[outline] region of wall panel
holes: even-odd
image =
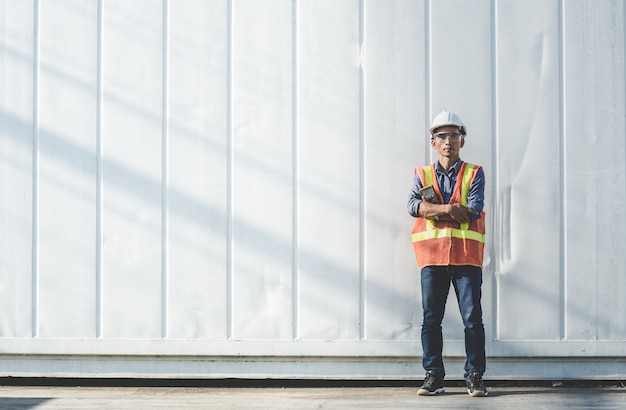
[[[5,337],[31,337],[35,331],[37,301],[33,278],[36,274],[36,260],[33,256],[36,239],[32,233],[36,225],[33,212],[33,202],[36,196],[37,138],[35,127],[37,115],[34,104],[37,87],[35,69],[38,55],[34,45],[37,41],[38,15],[36,6],[29,2],[6,2],[0,2],[0,11],[2,15],[14,17],[0,19],[0,100],[0,241],[0,336]]]
[[[624,244],[614,239],[623,235],[623,226],[614,222],[624,220],[624,191],[617,188],[624,185],[623,140],[616,131],[625,129],[624,106],[624,56],[623,2],[610,2],[602,5],[591,2],[574,2],[564,7],[565,139],[565,167],[567,171],[565,183],[566,223],[565,237],[566,271],[566,338],[575,340],[624,339],[624,323],[611,323],[614,317],[625,317],[624,283],[620,266],[624,266]]]
[[[486,180],[485,189],[485,210],[489,222],[493,219],[490,205],[491,189],[494,173],[492,162],[494,146],[493,142],[492,115],[493,82],[492,67],[492,15],[491,2],[484,0],[470,3],[456,0],[432,2],[430,12],[430,49],[429,67],[430,118],[443,110],[455,112],[463,119],[471,118],[471,122],[465,120],[468,132],[465,145],[461,150],[460,156],[465,161],[483,166]],[[463,327],[456,303],[456,298],[450,294],[450,306],[446,312],[445,322],[452,325],[445,328],[444,338],[463,340]],[[491,254],[487,245],[484,263],[487,268],[483,276],[483,294],[491,296],[495,269],[490,259]],[[491,339],[493,307],[491,297],[485,297],[483,303],[484,319],[486,325],[486,337]],[[430,162],[437,160],[437,152],[429,146]]]
[[[626,139],[623,133],[626,129],[626,95],[625,60],[624,51],[626,47],[625,13],[626,9],[624,2],[615,1],[604,4],[600,3],[596,4],[596,41],[597,93],[598,97],[596,130],[597,147],[611,147],[598,157],[597,217],[598,221],[597,231],[602,233],[598,236],[597,258],[598,320],[598,340],[626,340],[626,283],[626,279],[622,272],[626,263],[626,241],[614,239],[625,235],[623,228],[626,217],[626,166],[623,160],[626,149]],[[578,294],[567,289],[568,300],[575,300]],[[573,277],[581,278],[582,273]],[[605,179],[609,176],[610,182]]]
[[[162,205],[163,153],[163,25],[164,17],[162,0],[145,0],[131,3],[111,0],[105,2],[103,7],[102,58],[102,204],[102,333],[103,337],[132,338],[157,338],[163,335],[162,289],[163,211]]]
[[[363,60],[364,118],[364,224],[363,242],[365,282],[363,295],[365,338],[377,340],[418,340],[421,324],[419,286],[419,272],[412,253],[406,252],[407,238],[414,220],[406,213],[405,201],[410,191],[414,167],[422,165],[425,157],[423,137],[427,125],[425,101],[422,97],[426,89],[424,38],[426,34],[421,25],[414,23],[425,21],[425,2],[400,1],[390,5],[387,1],[376,0],[364,2],[364,52]]]
[[[558,1],[501,2],[496,4],[497,38],[497,131],[497,215],[495,223],[501,237],[497,237],[498,273],[498,338],[505,340],[554,340],[562,337],[562,237],[562,186],[560,99],[560,18]]]
[[[55,2],[46,0],[40,4],[39,41],[40,58],[38,103],[39,167],[37,206],[38,218],[38,286],[39,290],[38,315],[38,336],[43,337],[94,337],[96,333],[96,277],[95,273],[97,246],[96,228],[97,191],[97,172],[98,58],[98,10],[97,3],[88,4],[76,1]],[[69,24],[57,24],[65,20]]]
[[[228,149],[227,132],[228,118],[227,2],[223,0],[209,1],[198,0],[191,2],[169,2],[168,26],[167,105],[167,203],[167,336],[175,339],[226,338],[228,333],[227,291],[228,247],[224,239],[227,235]]]
[[[298,254],[299,286],[298,337],[305,339],[355,339],[360,337],[360,291],[361,259],[359,254],[361,225],[360,191],[361,147],[360,73],[359,69],[360,32],[359,1],[353,0],[338,3],[327,1],[298,3],[297,26],[298,80],[298,126],[296,138],[298,145]]]
[[[233,267],[233,337],[240,339],[283,339],[292,337],[292,294],[293,188],[292,97],[292,5],[290,1],[274,0],[261,3],[250,0],[234,2],[232,12],[232,167]]]

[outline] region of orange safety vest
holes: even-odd
[[[482,267],[485,241],[485,212],[481,212],[480,217],[467,223],[460,224],[456,222],[439,221],[439,222],[421,217],[416,218],[412,233],[412,239],[418,265],[422,267],[426,266],[469,265]],[[467,206],[467,200],[470,187],[480,166],[463,162],[460,169],[454,191],[448,203]],[[443,197],[437,182],[435,165],[431,164],[414,170],[419,176],[423,186],[433,186],[439,199],[439,203],[443,203]]]

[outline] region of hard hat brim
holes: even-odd
[[[432,137],[436,131],[440,128],[447,126],[453,126],[459,129],[459,133],[460,131],[461,135],[466,136],[466,130],[464,126],[459,126],[458,124],[454,124],[450,123],[452,124],[438,124],[437,126],[430,128],[430,132]]]

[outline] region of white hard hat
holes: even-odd
[[[466,135],[466,129],[463,123],[458,115],[454,113],[450,112],[444,110],[435,116],[431,124],[430,133],[433,134],[436,129],[445,126],[456,126],[459,130],[462,135]]]

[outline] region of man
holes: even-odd
[[[421,283],[423,318],[421,338],[423,350],[423,366],[426,371],[426,377],[423,385],[418,391],[418,395],[433,395],[445,392],[444,381],[445,371],[442,357],[443,339],[441,326],[450,285],[454,288],[465,329],[465,347],[466,351],[465,378],[469,395],[475,397],[488,395],[482,379],[486,367],[484,326],[482,320],[481,295],[483,254],[485,237],[484,194],[484,172],[482,167],[463,162],[460,158],[460,150],[465,145],[466,129],[459,116],[451,112],[443,111],[434,118],[430,129],[431,146],[438,152],[438,161],[430,165],[416,169],[413,186],[408,202],[408,212],[416,218],[412,237],[418,265],[421,267]]]

